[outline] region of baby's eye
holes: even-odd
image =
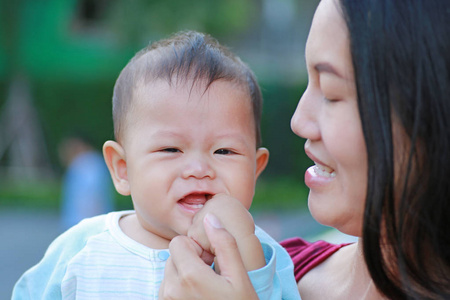
[[[175,153],[180,152],[180,150],[175,148],[165,148],[160,151],[164,152]]]
[[[225,155],[234,154],[235,152],[231,150],[227,149],[219,149],[214,152],[216,154]]]

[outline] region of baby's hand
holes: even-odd
[[[212,252],[210,244],[203,227],[203,219],[207,213],[212,213],[219,219],[223,226],[235,239],[237,244],[243,261],[247,271],[258,269],[265,265],[264,255],[259,240],[254,233],[255,229],[253,218],[246,208],[236,199],[230,196],[223,194],[218,194],[208,201],[200,211],[194,216],[193,223],[188,232],[188,236],[194,240],[206,252]]]

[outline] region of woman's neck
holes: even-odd
[[[361,296],[356,297],[359,299],[382,299],[381,295],[378,292],[368,271],[363,252],[363,245],[361,237],[356,244],[353,255],[353,265],[352,278],[353,284],[351,289],[349,290]]]

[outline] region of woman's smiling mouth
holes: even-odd
[[[329,177],[330,178],[334,178],[336,175],[335,171],[329,167],[315,162],[315,165],[313,169],[315,173],[319,176]]]

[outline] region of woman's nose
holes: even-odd
[[[215,172],[213,168],[207,158],[200,154],[197,154],[187,158],[187,161],[182,172],[182,177],[186,179],[191,177],[198,179],[208,178],[213,179],[215,178]]]
[[[303,138],[312,140],[316,140],[320,138],[320,132],[317,120],[318,120],[319,108],[320,102],[314,94],[307,88],[302,96],[292,117],[291,122],[291,128],[294,133],[299,136]]]

